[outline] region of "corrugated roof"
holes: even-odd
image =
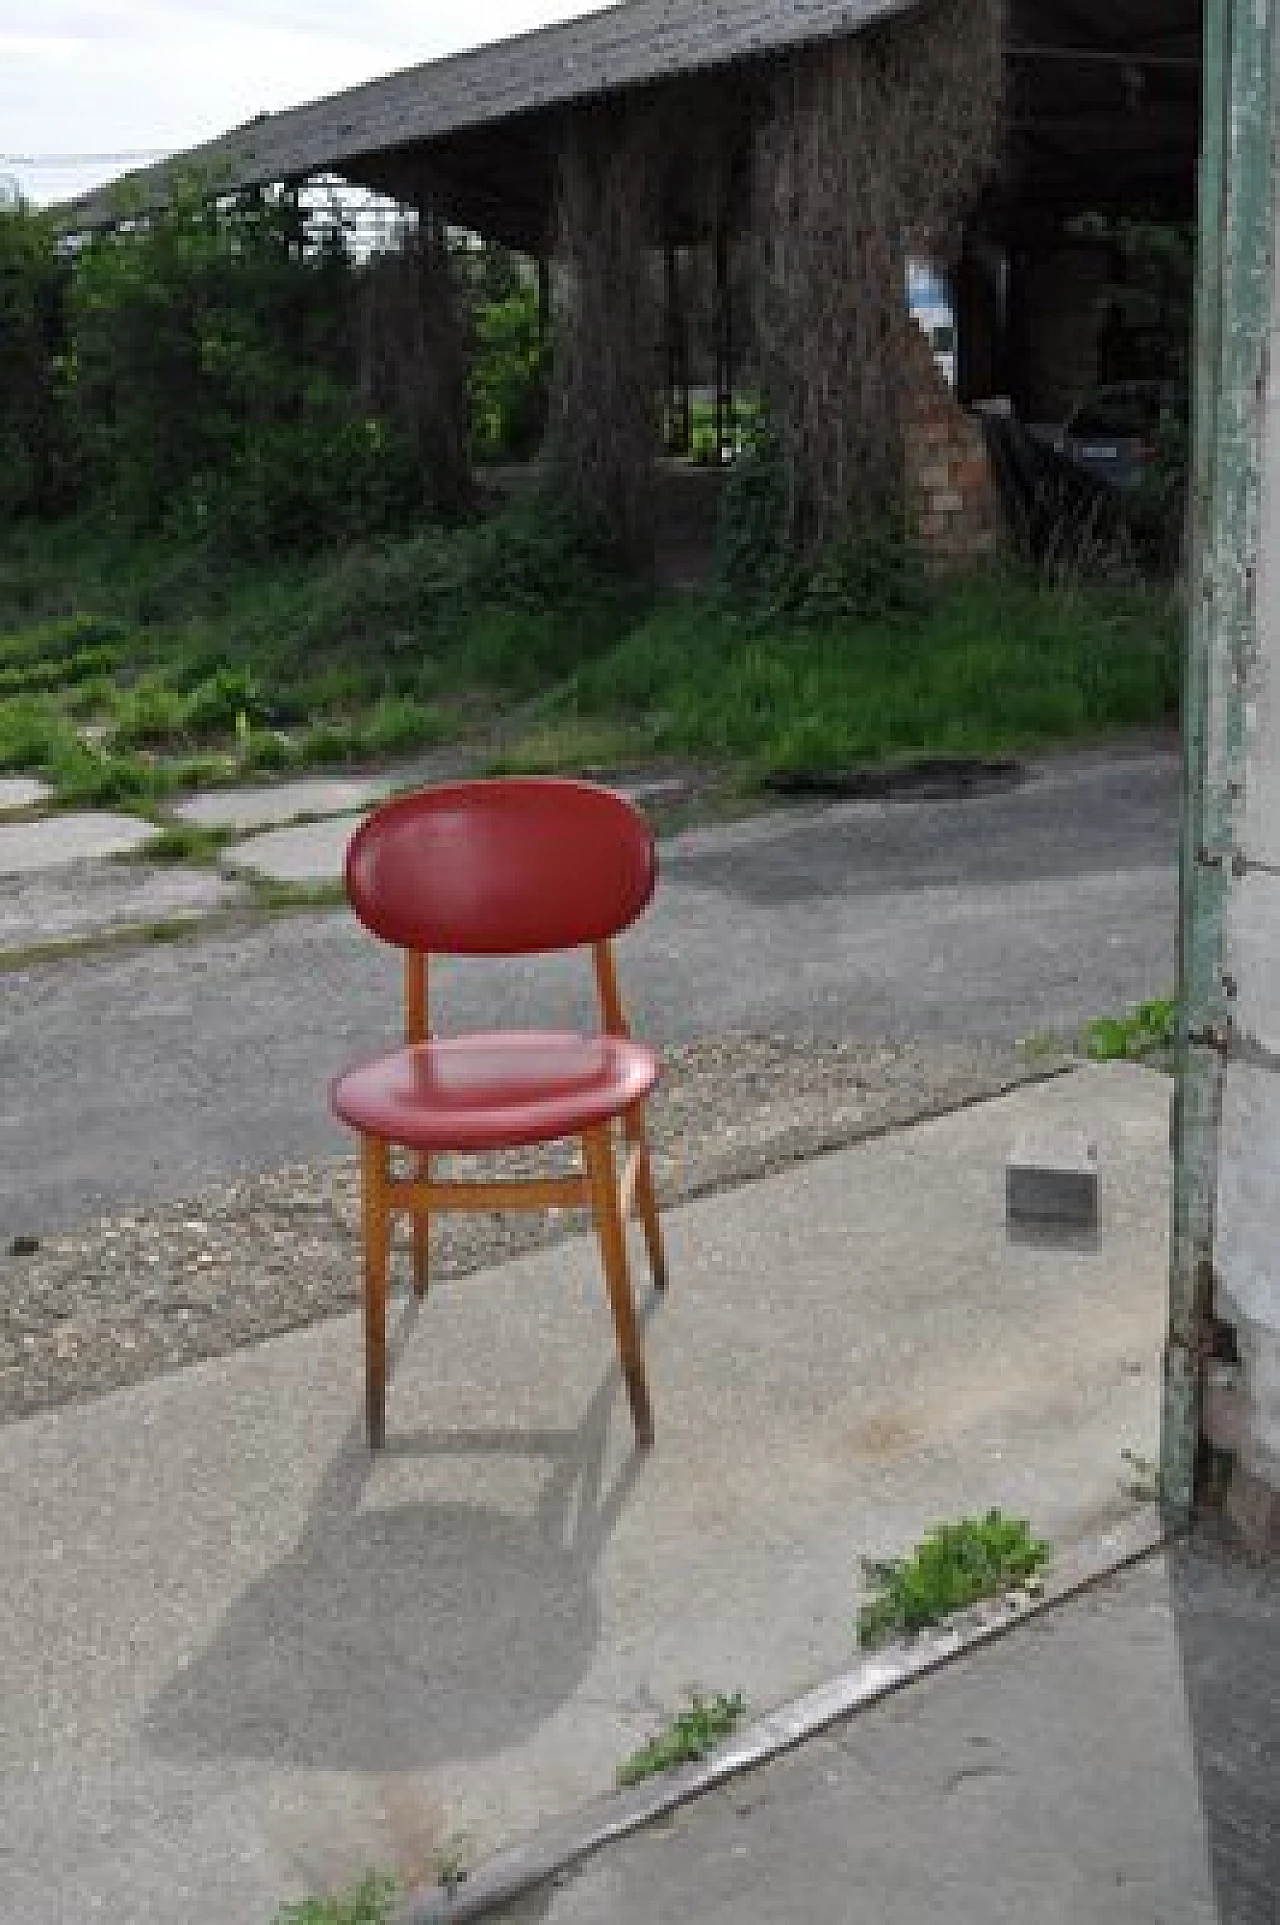
[[[122,191],[133,207],[162,204],[174,171],[206,170],[225,191],[334,170],[371,153],[437,141],[528,113],[810,42],[849,34],[920,4],[918,0],[627,0],[597,13],[403,71],[278,114],[263,116],[153,168],[138,171],[59,210],[65,228],[105,225],[119,215]]]

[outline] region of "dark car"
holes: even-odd
[[[1051,441],[1055,451],[1101,482],[1122,491],[1140,483],[1170,432],[1186,424],[1186,397],[1173,383],[1156,380],[1132,380],[1099,387],[1083,398]]]

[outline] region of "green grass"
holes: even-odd
[[[369,1872],[361,1882],[344,1895],[309,1898],[278,1908],[271,1925],[388,1925],[400,1891],[396,1879]],[[455,1895],[468,1880],[471,1843],[463,1833],[449,1836],[432,1854],[432,1874],[437,1885],[449,1896]]]
[[[744,1713],[744,1701],[740,1693],[729,1696],[718,1694],[707,1701],[695,1696],[687,1709],[676,1715],[664,1729],[630,1756],[617,1770],[616,1781],[620,1787],[631,1786],[684,1764],[702,1760],[737,1727]]]
[[[194,823],[178,822],[163,826],[154,838],[116,858],[120,862],[169,863],[214,866],[222,848],[235,839],[236,831],[224,829],[209,829]]]
[[[898,1637],[910,1636],[984,1599],[995,1597],[1035,1576],[1049,1560],[1049,1545],[1032,1537],[1028,1524],[992,1510],[985,1516],[941,1525],[927,1535],[907,1559],[869,1564],[865,1569],[875,1594],[859,1611],[856,1623],[860,1648],[873,1650]]]
[[[329,557],[259,566],[217,564],[197,549],[156,541],[127,544],[95,524],[8,530],[0,540],[0,770],[43,771],[69,800],[156,800],[182,786],[271,771],[387,758],[453,739],[560,681],[627,630],[647,600],[562,514],[523,501],[493,520],[450,532],[431,527],[409,538],[349,546]]]
[[[147,804],[184,789],[301,768],[380,760],[463,739],[507,768],[571,768],[668,755],[723,762],[749,783],[780,775],[825,774],[925,753],[1006,754],[1159,726],[1177,710],[1179,618],[1171,597],[1148,588],[1042,586],[1010,568],[924,588],[910,616],[811,623],[742,615],[713,593],[663,598],[618,574],[562,515],[522,499],[485,522],[260,566],[216,564],[198,549],[157,541],[128,544],[97,525],[8,530],[0,538],[0,770],[45,774],[68,801]]]
[[[272,1925],[388,1925],[398,1890],[394,1880],[371,1873],[344,1897],[310,1898],[278,1908]]]
[[[709,598],[665,603],[598,660],[585,664],[558,697],[559,708],[580,718],[629,718],[656,750],[747,759],[761,775],[811,771],[818,774],[925,752],[979,755],[1015,752],[1158,726],[1175,712],[1178,692],[1178,624],[1174,609],[1149,591],[1067,592],[992,571],[936,591],[918,618],[813,628],[743,621]]]
[[[1140,1003],[1119,1017],[1102,1017],[1087,1023],[1079,1041],[1084,1054],[1096,1061],[1161,1059],[1167,1057],[1177,1042],[1177,1004],[1175,998],[1157,998]]]

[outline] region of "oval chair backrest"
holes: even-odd
[[[606,940],[631,924],[651,900],[658,872],[653,835],[645,819],[628,801],[594,784],[561,779],[511,778],[450,783],[396,799],[376,809],[353,836],[346,858],[347,895],[360,922],[381,938],[402,948],[455,955],[512,955],[564,949]]]

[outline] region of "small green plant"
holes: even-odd
[[[440,713],[409,696],[385,695],[377,702],[361,732],[360,749],[371,757],[399,753],[438,743],[447,737],[449,727]]]
[[[1086,1025],[1081,1038],[1083,1052],[1093,1061],[1139,1060],[1171,1050],[1175,1046],[1177,1031],[1177,1004],[1174,998],[1158,998],[1142,1002],[1119,1018],[1098,1018]]]
[[[345,1896],[310,1898],[278,1908],[272,1925],[388,1925],[397,1890],[394,1880],[371,1872]]]
[[[620,1787],[633,1786],[651,1777],[705,1757],[736,1728],[744,1713],[744,1700],[740,1692],[729,1696],[718,1694],[707,1701],[694,1694],[687,1710],[677,1714],[666,1728],[631,1755],[617,1770],[616,1781]]]
[[[1155,1503],[1160,1498],[1162,1489],[1161,1469],[1158,1461],[1126,1447],[1121,1452],[1121,1458],[1128,1468],[1129,1475],[1122,1481],[1125,1494],[1136,1502],[1145,1503]]]
[[[147,676],[118,700],[113,735],[115,745],[120,748],[162,748],[181,740],[186,727],[186,705],[181,695],[169,687],[160,676]]]
[[[364,752],[363,736],[358,725],[352,722],[321,722],[307,730],[297,741],[297,762],[304,767],[318,767],[341,766],[358,760]]]
[[[184,714],[185,727],[192,737],[200,741],[235,735],[241,739],[268,718],[268,704],[256,677],[249,668],[223,666],[197,684],[186,699]]]
[[[859,1647],[874,1650],[895,1638],[912,1635],[985,1598],[995,1597],[1035,1576],[1049,1560],[1050,1547],[1032,1536],[1027,1522],[1008,1518],[993,1508],[984,1518],[969,1518],[935,1527],[906,1559],[866,1563],[865,1572],[877,1595],[859,1609],[857,1625]]]
[[[208,829],[196,824],[181,822],[164,826],[156,837],[120,859],[127,862],[137,861],[179,864],[186,863],[207,866],[216,862],[218,852],[233,837],[233,832]]]
[[[268,730],[253,733],[237,747],[237,764],[241,773],[259,772],[274,773],[286,771],[298,766],[301,756],[298,747],[288,738],[276,731]]]
[[[549,367],[549,351],[541,322],[537,287],[516,284],[503,297],[480,306],[475,318],[476,351],[470,381],[471,436],[474,455],[481,460],[521,460],[533,454],[541,442],[546,416]]]
[[[447,1837],[432,1853],[432,1872],[437,1884],[450,1896],[456,1894],[467,1880],[472,1852],[471,1841],[464,1833]]]

